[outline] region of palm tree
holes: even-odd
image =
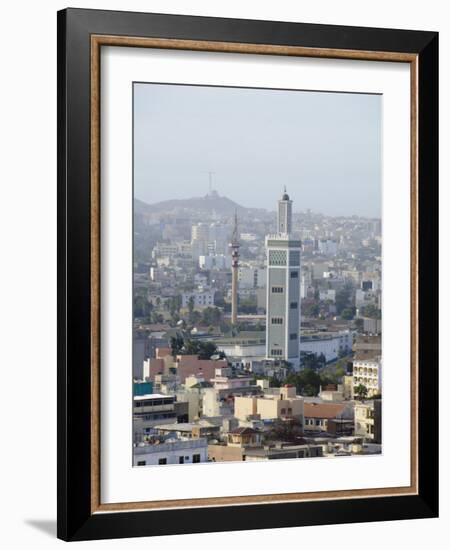
[[[360,384],[354,388],[354,394],[357,395],[360,400],[362,400],[366,398],[368,394],[368,390],[366,386],[362,384]]]

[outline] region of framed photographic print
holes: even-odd
[[[430,32],[72,9],[58,12],[58,264],[59,268],[58,431],[58,537],[75,540],[434,517],[438,514],[437,291],[438,35]]]

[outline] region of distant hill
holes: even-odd
[[[212,191],[211,193],[205,196],[186,199],[173,199],[152,204],[148,204],[138,199],[134,199],[135,214],[154,214],[162,212],[188,211],[200,213],[204,212],[210,215],[213,210],[219,215],[228,216],[232,216],[235,211],[241,216],[251,213],[262,212],[266,210],[246,208],[226,197],[220,196],[216,191]]]

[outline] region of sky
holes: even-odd
[[[150,204],[171,199],[204,196],[209,192],[209,172],[212,172],[212,189],[244,206],[273,210],[285,185],[293,201],[294,212],[308,209],[331,216],[350,215],[377,217],[381,216],[381,139],[382,97],[378,95],[282,90],[134,83],[134,196]]]

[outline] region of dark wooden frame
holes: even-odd
[[[437,346],[438,300],[437,288],[438,224],[438,34],[430,32],[364,28],[91,10],[68,9],[58,13],[58,536],[65,540],[75,540],[231,530],[431,517],[438,514],[438,459]],[[373,493],[341,492],[341,497],[325,493],[316,498],[266,498],[192,503],[189,507],[172,504],[172,509],[141,510],[127,502],[113,509],[99,503],[98,396],[99,257],[98,86],[98,52],[101,44],[112,44],[148,47],[157,43],[161,47],[310,56],[388,60],[411,63],[412,75],[412,261],[412,321],[413,384],[412,437],[417,452],[413,454],[413,491],[388,491]]]

